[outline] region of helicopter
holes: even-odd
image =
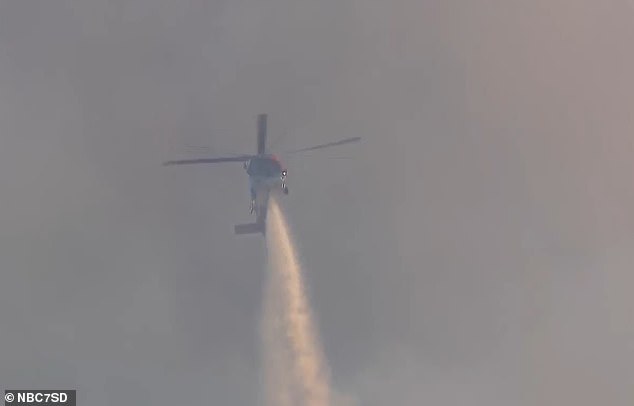
[[[249,234],[266,234],[266,218],[270,193],[281,191],[285,196],[289,194],[287,179],[288,172],[277,156],[267,151],[267,128],[268,114],[259,114],[257,120],[257,154],[239,154],[235,156],[217,157],[195,159],[166,161],[163,166],[236,162],[242,162],[245,171],[249,178],[250,194],[251,198],[250,213],[255,215],[256,219],[253,223],[234,225],[234,231],[236,235]],[[362,137],[352,137],[337,141],[294,150],[289,153],[297,153],[321,149],[360,141]]]

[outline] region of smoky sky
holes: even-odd
[[[258,325],[266,254],[261,238],[235,238],[232,225],[249,221],[248,182],[239,164],[162,168],[163,160],[196,156],[188,146],[204,147],[208,154],[254,153],[256,114],[269,113],[269,140],[288,168],[290,194],[283,202],[306,270],[308,288],[335,387],[363,404],[630,405],[634,397],[634,302],[631,297],[634,232],[633,154],[634,58],[632,51],[634,9],[629,1],[381,1],[198,0],[22,1],[0,0],[0,382],[8,388],[77,388],[79,402],[94,405],[127,404],[260,404]],[[285,156],[284,151],[355,136],[363,137],[362,143],[298,156]]]

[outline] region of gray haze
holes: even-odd
[[[247,179],[239,166],[161,168],[162,160],[186,156],[187,145],[204,145],[219,153],[255,151],[255,115],[270,113],[269,134],[278,151],[362,135],[365,143],[288,160],[290,195],[285,204],[306,268],[310,293],[335,386],[365,405],[631,405],[634,399],[634,273],[633,109],[634,105],[634,10],[630,1],[472,1],[110,0],[0,1],[0,382],[6,387],[77,387],[81,405],[129,405],[260,404],[258,325],[265,260],[262,239],[233,237],[233,224],[249,220]]]

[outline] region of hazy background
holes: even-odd
[[[265,253],[262,239],[234,237],[233,224],[248,221],[248,183],[240,165],[164,168],[161,161],[188,156],[186,145],[205,145],[214,153],[255,151],[255,115],[269,112],[269,135],[277,152],[351,136],[364,136],[364,143],[288,161],[290,194],[285,203],[308,273],[311,296],[336,387],[355,396],[362,405],[631,405],[634,400],[634,218],[633,165],[634,95],[634,10],[630,1],[422,1],[190,0],[32,1],[0,0],[0,383],[6,388],[77,388],[81,405],[258,404],[258,331]]]

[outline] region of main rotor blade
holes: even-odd
[[[200,159],[180,160],[170,161],[163,163],[164,166],[181,165],[191,164],[208,163],[236,162],[246,162],[254,156],[248,155],[241,155],[243,156],[231,157],[207,158]]]
[[[210,155],[214,155],[215,149],[208,146],[188,145],[185,147],[187,148],[186,153],[189,154],[205,155],[209,156]],[[242,154],[230,152],[222,152],[221,155],[231,157],[241,157],[246,154]]]
[[[312,147],[304,148],[296,150],[290,151],[287,153],[295,153],[308,151],[326,148],[350,143],[360,141],[362,137],[351,137],[353,138],[349,138],[342,140],[338,141],[324,144],[317,145]]]
[[[257,154],[263,154],[266,152],[267,126],[267,114],[258,114],[257,131]]]
[[[314,155],[293,154],[288,157],[289,159],[296,158],[313,158],[318,156],[315,155]],[[323,159],[354,159],[353,157],[345,156],[329,156],[323,157],[325,156],[321,156],[318,158]]]

